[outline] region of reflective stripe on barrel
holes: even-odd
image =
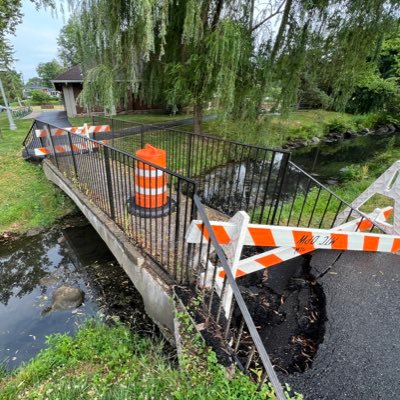
[[[141,161],[136,161],[135,176],[135,202],[138,206],[146,208],[156,208],[164,206],[167,202],[167,194],[168,188],[166,182],[166,177],[164,172]],[[141,149],[136,152],[136,156],[155,165],[165,168],[166,166],[166,153],[164,150],[156,148],[148,144],[146,144],[144,149]]]

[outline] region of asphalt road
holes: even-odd
[[[301,374],[280,376],[281,382],[287,382],[297,391],[304,394],[305,399],[356,399],[368,400],[385,399],[400,399],[400,255],[354,252],[345,252],[327,273],[319,279],[325,292],[327,317],[325,336],[314,359],[312,368]],[[330,251],[314,252],[311,262],[313,275],[318,276],[332,262],[339,253]]]

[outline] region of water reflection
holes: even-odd
[[[308,172],[316,176],[321,182],[329,184],[331,180],[335,180],[340,177],[340,171],[352,164],[361,164],[365,163],[391,147],[400,147],[400,137],[396,135],[371,135],[328,143],[323,143],[313,146],[295,149],[292,152],[292,160],[298,165]]]
[[[65,332],[72,333],[87,318],[101,313],[110,316],[117,315],[124,321],[137,326],[143,330],[151,330],[153,325],[144,313],[141,299],[128,278],[91,226],[86,225],[61,229],[54,229],[46,233],[6,243],[0,244],[0,360],[7,369],[12,369],[36,354],[44,345],[47,334]],[[52,291],[62,285],[78,287],[85,292],[85,302],[77,309],[51,312],[45,316],[41,315],[42,310],[50,305]]]
[[[283,154],[277,153],[272,160],[261,160],[257,161],[251,160],[240,163],[232,163],[214,169],[201,178],[199,191],[204,202],[213,206],[231,215],[239,210],[246,209],[250,211],[257,208],[267,210],[274,205],[277,199],[289,199],[295,194],[296,190],[300,191],[305,190],[310,183],[309,179],[305,178],[299,171],[294,169],[289,166],[289,172],[285,177],[282,188],[281,186],[282,174],[281,167]]]
[[[275,206],[277,201],[282,202],[290,201],[298,195],[307,193],[317,184],[293,167],[289,167],[282,185],[280,172],[283,158],[283,153],[276,153],[271,159],[255,161],[251,159],[240,163],[232,163],[213,169],[199,179],[199,192],[204,202],[230,215],[240,210],[246,209],[252,215],[254,210],[262,216],[263,222],[267,222],[270,214],[269,210]],[[389,147],[400,147],[400,137],[391,135],[385,136],[371,136],[361,137],[329,143],[322,143],[318,145],[293,150],[291,160],[307,172],[314,176],[318,181],[328,185],[333,185],[339,182],[342,170],[352,164],[362,164]]]

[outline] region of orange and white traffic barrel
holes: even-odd
[[[137,151],[135,156],[145,161],[136,161],[134,178],[135,188],[135,192],[133,197],[128,200],[128,209],[130,213],[144,217],[160,217],[169,214],[173,209],[175,204],[167,195],[168,191],[167,180],[167,176],[163,170],[152,166],[147,163],[150,163],[162,168],[166,168],[166,154],[165,150],[154,147],[147,143],[144,148]]]

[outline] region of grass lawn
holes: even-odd
[[[264,384],[260,391],[250,379],[238,371],[230,381],[226,377],[224,368],[217,363],[214,353],[204,350],[205,363],[191,356],[186,357],[179,370],[162,350],[162,343],[156,339],[151,340],[138,336],[122,326],[109,327],[100,322],[91,321],[78,331],[75,337],[64,335],[53,336],[49,340],[49,348],[43,351],[28,364],[11,375],[4,374],[0,382],[0,400],[29,399],[67,400],[94,399],[165,399],[188,400],[207,399],[211,400],[226,399],[236,400],[276,399],[269,386]],[[295,399],[302,399],[301,395],[296,395]]]
[[[59,218],[71,212],[74,207],[71,201],[59,190],[45,178],[41,166],[24,161],[21,156],[22,142],[31,126],[31,120],[16,120],[18,130],[10,131],[6,113],[0,113],[0,128],[2,132],[0,139],[0,163],[1,167],[0,182],[0,235],[6,232],[21,233],[31,228],[50,226]]]

